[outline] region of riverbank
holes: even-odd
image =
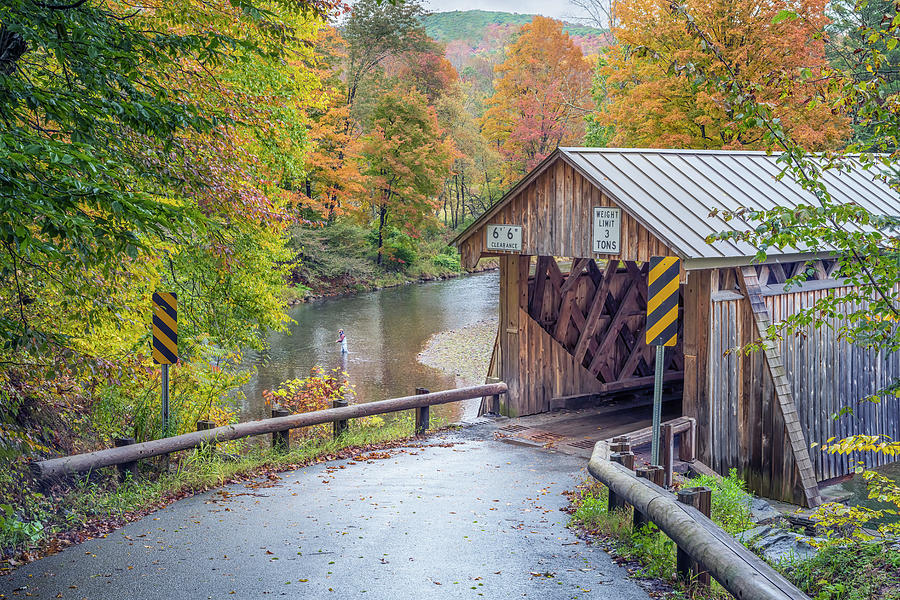
[[[495,259],[484,259],[470,272],[447,268],[439,268],[429,271],[413,273],[396,272],[383,274],[372,279],[363,279],[350,275],[345,275],[332,279],[318,280],[314,288],[295,281],[288,290],[285,300],[286,306],[294,306],[311,301],[334,298],[408,285],[453,279],[467,275],[495,271],[499,269],[499,265]]]
[[[457,385],[476,385],[484,382],[489,365],[497,330],[496,320],[484,320],[469,326],[435,334],[427,342],[424,350],[417,355],[418,362],[456,377]]]
[[[405,234],[394,228],[384,232],[383,245],[378,248],[378,239],[372,230],[350,219],[339,219],[323,227],[301,226],[293,227],[286,247],[293,255],[287,281],[289,288],[284,299],[285,304],[294,304],[319,298],[342,296],[418,282],[457,277],[463,272],[457,250],[448,245],[455,232],[439,227],[429,227],[415,236]],[[485,259],[477,271],[498,269],[497,259]]]

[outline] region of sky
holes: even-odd
[[[568,19],[584,15],[566,0],[451,0],[423,0],[423,6],[427,9],[434,12],[443,12],[457,10],[472,10],[477,9],[491,11],[499,11],[541,15],[561,19]]]

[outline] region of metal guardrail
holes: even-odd
[[[31,471],[37,481],[43,482],[77,473],[115,465],[130,465],[139,460],[253,435],[276,434],[298,428],[328,423],[344,423],[350,419],[411,409],[421,409],[416,418],[416,430],[419,434],[427,424],[426,407],[462,400],[499,395],[507,392],[507,384],[500,382],[495,383],[430,393],[420,390],[416,395],[352,405],[299,414],[276,416],[272,418],[211,428],[176,436],[32,463]],[[283,437],[276,444],[285,442]]]
[[[694,506],[677,501],[672,493],[646,479],[638,477],[626,466],[605,459],[602,455],[606,450],[597,444],[587,467],[591,475],[609,488],[612,502],[628,502],[643,519],[651,521],[677,545],[679,553],[678,565],[680,573],[684,571],[682,555],[686,555],[694,562],[693,569],[707,572],[738,600],[810,600],[805,594],[761,559],[720,528]]]

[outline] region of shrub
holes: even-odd
[[[736,469],[731,469],[727,477],[719,478],[703,475],[689,479],[685,482],[684,487],[706,486],[712,490],[712,496],[711,519],[730,534],[734,535],[753,527],[754,523],[752,519],[750,508],[752,496],[747,493],[744,481],[738,477]]]
[[[317,366],[312,368],[309,376],[305,378],[285,381],[276,389],[263,391],[266,405],[273,407],[277,405],[287,409],[294,413],[304,413],[331,408],[335,399],[342,399],[353,393],[352,386],[346,381],[347,374],[336,368],[326,372],[322,367]],[[329,425],[322,425],[301,430],[294,430],[293,434],[302,437],[327,437]]]
[[[16,515],[12,506],[8,504],[0,504],[0,548],[18,546],[22,544],[32,544],[40,540],[44,534],[44,525],[39,521],[23,521]]]
[[[807,561],[791,563],[782,567],[786,575],[803,591],[815,600],[900,600],[900,552],[885,548],[884,544],[854,543],[846,546],[831,546],[821,549],[817,555]]]
[[[418,252],[415,244],[412,238],[395,228],[386,228],[384,231],[382,254],[383,259],[382,264],[386,269],[398,271],[404,271],[411,267],[418,257]]]
[[[455,272],[459,272],[461,268],[460,260],[458,255],[454,255],[441,253],[433,257],[432,261],[435,266],[441,269]]]

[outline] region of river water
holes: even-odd
[[[499,277],[496,271],[441,281],[401,286],[345,297],[315,301],[290,308],[286,313],[294,321],[287,332],[270,336],[268,351],[246,357],[257,370],[256,376],[243,388],[242,420],[263,418],[267,415],[261,391],[275,388],[283,381],[307,377],[314,366],[345,369],[357,394],[357,403],[411,395],[418,386],[434,391],[456,387],[455,378],[417,362],[416,357],[433,334],[466,326],[498,316]],[[437,407],[438,413],[451,419],[462,417],[462,407],[447,407]],[[337,343],[338,329],[345,329],[349,352],[344,358]]]

